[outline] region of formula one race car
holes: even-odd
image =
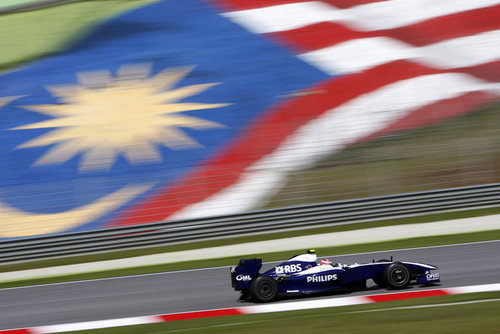
[[[395,262],[391,260],[381,260],[363,264],[333,264],[327,259],[322,260],[320,264],[316,263],[317,257],[314,250],[308,250],[306,254],[295,256],[263,273],[259,273],[262,266],[262,259],[242,259],[236,267],[231,267],[231,279],[233,288],[241,293],[240,299],[249,299],[259,302],[269,302],[275,300],[278,295],[307,294],[326,292],[337,290],[357,290],[366,289],[366,280],[371,279],[380,287],[392,289],[403,289],[413,282],[420,284],[433,284],[440,281],[439,273],[430,271],[439,269],[434,265],[412,262]]]

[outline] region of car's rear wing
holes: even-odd
[[[249,288],[251,282],[254,277],[258,276],[260,270],[262,266],[262,260],[254,258],[252,259],[241,259],[236,267],[231,267],[231,279],[232,287],[236,290],[244,290]]]

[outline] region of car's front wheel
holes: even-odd
[[[387,287],[394,289],[400,289],[404,288],[408,286],[411,280],[410,272],[408,268],[403,264],[399,262],[395,262],[385,268],[383,274],[384,282]]]
[[[278,293],[278,286],[277,281],[267,276],[260,276],[253,280],[250,286],[249,292],[252,299],[259,302],[268,302],[273,301],[277,297]]]

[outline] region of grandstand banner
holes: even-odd
[[[477,0],[473,1],[342,1],[229,0],[225,1],[169,0],[152,4],[111,19],[98,27],[69,49],[0,76],[0,112],[2,116],[0,150],[0,238],[21,237],[240,212],[254,208],[280,188],[288,172],[308,166],[327,154],[381,134],[417,127],[473,110],[477,106],[498,98],[500,23],[498,1]]]

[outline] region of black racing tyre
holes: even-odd
[[[268,302],[272,301],[277,297],[278,293],[278,285],[275,279],[266,276],[260,276],[253,280],[250,286],[249,293],[252,299],[259,302]]]
[[[401,289],[407,287],[411,281],[411,277],[409,269],[403,264],[399,262],[396,262],[391,264],[384,269],[383,276],[384,282],[387,287],[394,289]]]

